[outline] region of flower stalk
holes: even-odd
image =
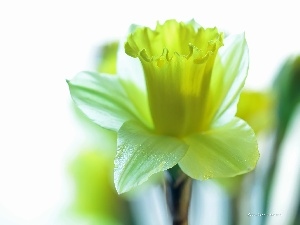
[[[191,197],[192,179],[182,172],[178,166],[176,166],[166,172],[166,193],[167,203],[171,216],[173,225],[188,225],[188,218],[190,201]]]

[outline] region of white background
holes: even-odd
[[[215,26],[220,27],[230,32],[241,32],[245,31],[250,50],[250,66],[247,87],[258,89],[266,89],[271,84],[274,74],[285,57],[291,54],[300,52],[300,32],[299,28],[300,16],[297,1],[201,1],[174,1],[151,0],[145,1],[122,0],[96,1],[88,0],[18,1],[0,1],[0,147],[0,225],[33,225],[56,224],[52,221],[68,201],[70,193],[69,182],[66,173],[66,165],[73,153],[74,146],[86,138],[73,116],[70,107],[70,97],[65,79],[70,79],[79,71],[92,69],[97,47],[106,41],[123,37],[131,23],[154,26],[157,20],[173,19],[186,21],[193,18],[200,24],[206,27]]]

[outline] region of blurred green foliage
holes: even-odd
[[[79,211],[83,213],[92,214],[97,214],[102,213],[106,215],[114,215],[118,210],[117,204],[119,200],[117,196],[112,182],[113,160],[105,155],[100,151],[94,150],[89,150],[85,151],[82,151],[79,156],[75,159],[70,168],[71,173],[74,178],[76,189],[76,198],[74,206]]]
[[[98,149],[87,149],[80,152],[80,153],[70,165],[70,173],[73,178],[75,185],[75,197],[72,206],[72,211],[76,214],[90,219],[91,224],[103,224],[107,225],[114,224],[130,224],[130,212],[128,209],[128,202],[116,193],[113,182],[113,159],[110,155],[106,154]]]
[[[286,59],[278,73],[274,82],[274,88],[278,101],[277,109],[278,127],[278,131],[277,142],[281,142],[284,137],[286,130],[289,125],[290,121],[297,106],[300,100],[300,55],[295,56],[291,56]]]
[[[276,119],[277,123],[276,128],[275,140],[271,155],[269,159],[270,165],[268,169],[263,192],[264,192],[263,211],[267,212],[271,198],[271,193],[273,188],[273,184],[275,175],[275,171],[282,151],[286,150],[282,148],[282,144],[286,136],[290,123],[299,104],[300,100],[300,55],[292,55],[283,62],[281,67],[275,77],[273,88],[276,96]],[[262,218],[262,224],[266,224],[266,218]],[[298,200],[299,208],[300,206],[300,201]],[[294,222],[299,225],[299,220],[298,222]],[[297,220],[297,216],[295,220]]]
[[[117,64],[117,53],[119,45],[119,43],[117,42],[111,42],[107,44],[100,47],[99,54],[98,62],[97,67],[97,72],[112,74],[116,74],[117,73],[116,69],[117,67],[116,62]]]

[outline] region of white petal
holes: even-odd
[[[241,91],[244,86],[248,71],[249,61],[249,55],[248,48],[245,37],[244,32],[243,34],[233,35],[225,38],[223,47],[219,49],[219,57],[216,57],[211,83],[211,97],[213,102],[215,102],[214,115],[212,122],[214,126],[219,126],[228,123],[235,116],[236,112],[237,105]]]

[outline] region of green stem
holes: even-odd
[[[298,207],[296,215],[294,221],[295,222],[291,224],[295,225],[299,225],[300,223],[300,200],[298,203]]]
[[[192,179],[182,172],[178,166],[176,166],[171,169],[167,171],[166,184],[166,193],[167,203],[172,219],[172,225],[188,225],[188,215],[191,195]]]
[[[238,191],[237,195],[233,196],[232,195],[230,200],[231,214],[231,225],[238,225],[239,223],[239,215],[240,211],[239,204],[240,191]]]

